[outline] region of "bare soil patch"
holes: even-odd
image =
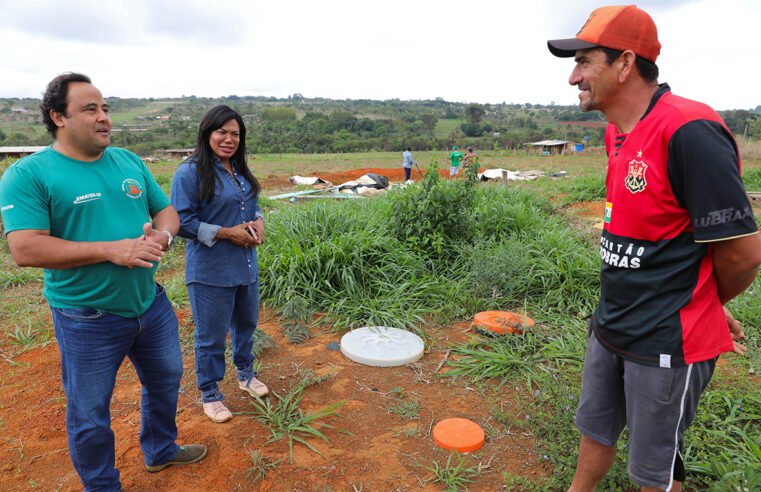
[[[274,338],[278,346],[263,353],[260,378],[282,396],[310,371],[330,378],[307,388],[302,407],[310,411],[340,400],[346,401],[339,414],[324,420],[333,427],[322,429],[330,442],[309,440],[322,454],[317,454],[295,443],[293,464],[289,463],[287,439],[268,444],[270,430],[243,412],[252,411],[251,399],[238,389],[231,367],[222,386],[228,405],[237,416],[225,424],[214,424],[203,415],[195,382],[192,348],[192,322],[185,321],[181,330],[184,352],[184,373],[177,415],[180,443],[201,442],[209,447],[209,455],[200,464],[169,468],[155,475],[145,472],[138,440],[140,385],[131,363],[125,362],[120,370],[111,407],[112,425],[116,438],[116,460],[125,490],[257,490],[274,491],[353,490],[441,490],[441,485],[430,483],[431,473],[422,467],[431,467],[434,460],[444,466],[449,453],[432,442],[431,427],[449,416],[468,418],[483,426],[489,425],[492,406],[509,413],[514,408],[510,391],[483,390],[436,374],[449,342],[466,340],[469,322],[431,329],[431,346],[419,362],[398,368],[374,368],[354,363],[325,345],[341,339],[336,333],[323,333],[299,345],[289,344],[281,335],[281,328],[274,319],[262,323],[262,329]],[[4,409],[0,425],[4,437],[0,443],[0,490],[82,490],[69,457],[65,427],[65,397],[61,384],[58,346],[53,342],[12,358],[0,360],[0,408]],[[483,449],[464,456],[468,466],[483,466],[471,490],[499,490],[504,482],[502,471],[534,480],[549,473],[532,450],[531,437],[520,433],[505,432],[489,436]],[[257,449],[270,461],[283,460],[260,481],[248,475],[252,463],[250,452]],[[418,418],[406,418],[389,411],[401,402],[419,401]]]

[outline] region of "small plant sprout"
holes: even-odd
[[[466,467],[462,456],[456,451],[451,451],[444,467],[434,460],[432,467],[425,467],[433,476],[429,481],[442,484],[446,491],[451,491],[455,492],[464,489],[468,483],[473,482],[473,479],[478,475],[479,471],[477,467]],[[457,460],[455,464],[453,458]]]
[[[282,460],[282,459],[274,461],[262,455],[261,450],[257,449],[250,452],[250,456],[252,461],[252,466],[247,471],[245,478],[247,479],[252,478],[253,481],[257,481],[265,478],[266,472],[277,467]]]

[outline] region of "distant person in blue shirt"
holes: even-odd
[[[409,181],[411,178],[411,171],[412,167],[416,162],[412,157],[411,151],[411,147],[408,147],[406,151],[403,152],[403,165],[405,176],[405,181]]]
[[[223,402],[224,398],[218,384],[224,378],[226,335],[230,330],[232,345],[232,358],[236,368],[239,388],[253,396],[265,396],[269,392],[267,386],[258,380],[254,370],[253,337],[258,324],[259,306],[257,248],[264,240],[264,220],[258,201],[260,185],[247,166],[245,144],[246,128],[240,115],[228,106],[220,105],[209,110],[200,123],[195,151],[177,170],[173,182],[171,200],[180,217],[179,235],[188,239],[186,254],[186,282],[195,324],[195,348],[197,385],[201,392],[204,412],[212,421],[221,423],[230,420],[233,415]]]

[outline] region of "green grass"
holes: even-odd
[[[686,439],[685,459],[686,467],[691,472],[698,474],[700,483],[706,486],[710,485],[716,490],[727,487],[723,490],[735,489],[745,487],[749,490],[760,490],[761,480],[761,403],[761,397],[750,387],[733,388],[718,376],[710,385],[710,389],[701,399],[700,408],[692,426],[688,431]]]
[[[37,336],[30,323],[25,326],[15,326],[14,331],[8,335],[14,344],[20,347],[24,350],[26,350],[35,345]]]
[[[538,378],[538,369],[541,369],[543,358],[539,352],[542,337],[534,332],[528,331],[520,335],[507,335],[492,339],[488,338],[474,337],[471,342],[453,346],[452,353],[458,356],[457,359],[448,363],[453,369],[444,374],[448,377],[457,377],[464,376],[476,382],[480,382],[497,379],[501,384],[513,379],[525,380],[528,386],[533,386]]]
[[[175,101],[167,100],[150,101],[145,105],[138,108],[122,110],[118,112],[112,112],[110,116],[113,126],[117,126],[129,123],[139,123],[142,125],[156,125],[156,119],[142,120],[138,120],[137,116],[159,116],[165,114],[167,108],[177,104]]]
[[[22,325],[15,325],[13,331],[7,333],[12,344],[16,346],[23,352],[37,346],[43,346],[49,343],[53,340],[53,331],[51,327],[35,327],[31,320],[27,320],[26,324]]]
[[[435,483],[441,484],[446,491],[457,491],[466,489],[468,484],[473,482],[479,473],[478,467],[467,467],[461,455],[456,451],[451,451],[445,464],[440,464],[435,460],[432,467],[425,467],[432,475],[429,481]]]
[[[559,181],[559,192],[565,195],[561,201],[561,205],[565,206],[572,203],[587,201],[598,201],[606,199],[605,175],[594,175],[582,177],[572,180],[567,180]]]
[[[272,460],[267,458],[262,455],[261,450],[257,449],[250,452],[252,464],[250,468],[247,471],[245,478],[255,481],[261,480],[265,478],[267,472],[277,467],[277,465],[283,460]]]
[[[308,375],[293,387],[284,397],[275,392],[271,398],[264,400],[257,398],[252,401],[254,411],[242,413],[251,415],[258,421],[270,428],[271,438],[265,445],[286,437],[288,441],[290,463],[293,463],[293,448],[294,442],[300,443],[315,453],[322,454],[306,440],[314,437],[329,442],[326,436],[318,428],[332,428],[327,423],[317,421],[336,414],[345,401],[339,401],[311,412],[304,412],[300,407],[304,391],[310,385],[319,383],[321,379]],[[273,397],[278,403],[274,406],[272,402]]]
[[[431,319],[442,320],[471,316],[479,309],[523,305],[527,299],[539,307],[581,315],[590,312],[596,300],[599,263],[590,240],[553,215],[550,203],[526,189],[484,185],[473,192],[473,203],[466,207],[452,207],[453,213],[432,214],[430,221],[460,213],[458,220],[443,228],[416,223],[421,206],[439,209],[448,200],[461,201],[459,193],[449,192],[463,183],[442,182],[434,185],[430,193],[438,198],[430,202],[418,200],[422,189],[414,187],[365,201],[311,203],[279,210],[275,220],[268,221],[268,240],[260,251],[261,296],[281,311],[297,299],[306,304],[305,311],[325,313],[323,321],[338,330],[367,325],[382,325],[417,329]],[[399,211],[399,202],[414,201],[418,204]],[[413,221],[401,222],[394,217],[400,213]],[[397,226],[406,228],[401,235]]]
[[[258,328],[254,333],[254,344],[253,351],[254,355],[258,358],[266,351],[270,350],[274,350],[277,348],[277,344],[272,337],[260,328]]]
[[[167,297],[174,309],[181,309],[189,305],[189,299],[187,289],[183,278],[181,278],[176,276],[163,284]]]
[[[41,282],[43,279],[43,274],[41,269],[25,268],[11,267],[7,270],[0,272],[0,288],[8,288],[21,286],[31,282]]]
[[[434,137],[441,139],[445,139],[449,137],[451,133],[461,134],[460,125],[466,120],[458,119],[438,119],[435,126],[434,131]]]
[[[747,191],[757,192],[761,191],[761,168],[753,168],[744,170],[743,175],[743,180]]]
[[[306,311],[326,313],[325,322],[331,322],[338,330],[366,324],[412,327],[423,323],[427,303],[443,300],[439,287],[433,281],[425,260],[402,246],[390,233],[387,220],[390,214],[390,204],[382,199],[359,203],[316,203],[290,208],[278,213],[278,221],[268,221],[268,240],[260,250],[260,269],[262,298],[281,309],[299,297],[307,304]]]
[[[420,405],[419,401],[415,400],[409,401],[403,401],[389,408],[389,413],[394,414],[406,419],[414,420],[419,418]]]

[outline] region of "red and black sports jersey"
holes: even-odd
[[[592,327],[605,347],[626,359],[649,365],[672,367],[709,359],[732,349],[733,345],[718,296],[713,267],[713,241],[753,234],[758,231],[740,175],[740,159],[735,140],[719,116],[708,106],[673,95],[666,84],[662,84],[643,117],[628,135],[620,134],[613,124],[608,126],[605,139],[608,156],[606,215],[600,248],[602,258],[601,299],[593,318]]]

